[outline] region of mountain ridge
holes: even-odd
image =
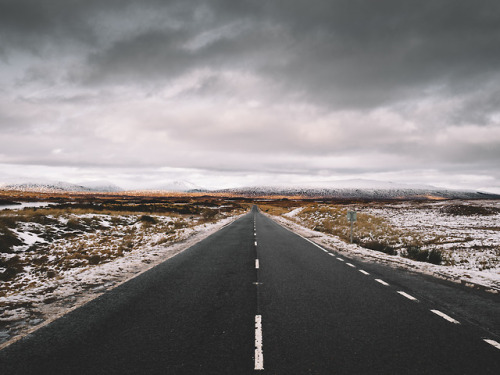
[[[4,184],[0,186],[1,190],[13,190],[31,192],[55,193],[66,192],[115,192],[123,190],[114,184],[105,185],[87,186],[79,184],[74,184],[61,181],[56,182],[29,182],[9,184]]]
[[[297,196],[309,198],[342,199],[362,199],[381,200],[385,199],[389,200],[406,199],[500,199],[500,195],[491,193],[471,190],[460,190],[440,188],[429,186],[420,186],[414,187],[410,185],[404,186],[396,184],[385,187],[309,187],[289,187],[267,186],[237,188],[216,190],[217,193],[225,193],[252,197],[271,196]]]
[[[364,180],[346,180],[334,182],[319,182],[300,185],[276,186],[256,186],[220,189],[205,189],[186,180],[175,180],[151,189],[140,189],[146,194],[150,192],[175,192],[238,195],[251,198],[280,196],[285,197],[292,197],[335,199],[391,200],[410,199],[500,199],[500,195],[492,193],[479,191],[441,188],[429,185],[414,185],[380,181]],[[75,184],[60,181],[56,182],[28,182],[13,184],[0,184],[0,190],[16,190],[30,192],[58,193],[65,192],[82,192],[89,193],[96,192],[109,193],[126,191],[111,183],[100,181],[92,183]]]

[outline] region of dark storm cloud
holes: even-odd
[[[429,87],[438,86],[448,95],[463,92],[496,76],[500,58],[500,30],[500,4],[495,1],[472,2],[463,0],[429,1],[422,2],[394,0],[376,1],[335,0],[245,2],[241,1],[84,1],[21,1],[3,1],[0,23],[4,41],[12,46],[39,49],[46,43],[61,41],[79,41],[87,60],[85,76],[93,82],[106,82],[124,79],[138,83],[175,76],[187,70],[207,66],[219,68],[244,67],[269,77],[315,101],[319,100],[332,107],[371,107],[422,94]],[[183,46],[199,34],[230,23],[247,25],[234,35],[225,35],[193,51]],[[105,19],[110,28],[132,24],[108,46],[101,43],[102,31],[95,24],[95,19]],[[174,27],[161,27],[162,16],[172,17],[180,23]],[[141,19],[148,10],[158,17],[151,17],[149,23]]]
[[[468,87],[475,78],[481,83],[498,73],[497,68],[500,61],[500,50],[496,47],[500,41],[499,25],[500,15],[498,2],[489,1],[474,3],[467,1],[419,1],[326,1],[295,2],[274,10],[273,18],[287,26],[296,43],[294,58],[287,67],[276,74],[297,77],[291,84],[299,88],[301,84],[308,89],[316,86],[316,92],[342,105],[360,106],[365,105],[370,106],[413,95],[418,95],[429,86],[442,86],[451,93]]]

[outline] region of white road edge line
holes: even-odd
[[[326,249],[319,245],[313,241],[305,237],[298,233],[297,233],[290,229],[283,226],[284,225],[278,224],[281,226],[285,229],[302,238],[318,248],[332,256],[336,256],[335,255],[331,253]],[[343,261],[345,261],[341,258],[337,257],[338,260]]]
[[[401,295],[410,300],[414,301],[418,301],[418,299],[402,291],[397,291],[397,293]]]
[[[430,311],[439,316],[452,323],[456,324],[460,324],[460,322],[454,319],[442,312],[438,310],[430,310]]]
[[[311,240],[305,237],[290,230],[291,232],[296,234],[300,237],[307,241],[318,248],[326,252],[328,251],[322,247]]]
[[[370,275],[367,271],[361,270],[358,271],[362,273],[365,275]]]
[[[332,253],[327,253],[331,256],[336,256]]]
[[[256,259],[255,262],[255,268],[258,269],[259,269],[259,259]]]
[[[497,349],[500,349],[500,343],[497,342],[497,341],[489,339],[483,339],[485,342],[491,345]]]
[[[263,361],[262,338],[262,316],[260,315],[256,315],[255,318],[255,356],[254,369],[257,370],[262,370],[264,369],[263,365]]]
[[[350,263],[345,262],[347,263],[345,264],[353,268],[356,268],[356,266]]]
[[[381,284],[387,286],[388,286],[390,285],[386,282],[380,279],[376,279],[374,280]]]

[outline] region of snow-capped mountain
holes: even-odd
[[[55,182],[30,182],[10,184],[3,184],[0,188],[7,190],[12,190],[36,192],[56,193],[61,192],[114,192],[123,190],[117,186],[112,184],[104,185],[87,186],[59,181]]]
[[[306,184],[309,186],[270,186],[248,187],[219,190],[217,192],[224,193],[228,193],[252,197],[267,196],[299,196],[309,198],[354,199],[380,200],[407,199],[500,199],[500,195],[483,192],[464,190],[457,190],[441,188],[427,185],[419,185],[399,184],[390,182],[363,180],[348,180],[344,181],[312,184]]]
[[[92,190],[92,191],[101,192],[117,192],[125,190],[123,189],[119,186],[108,181],[104,181],[100,180],[101,181],[82,182],[84,183],[77,184],[86,187]]]
[[[199,192],[207,190],[195,184],[185,180],[177,180],[165,183],[164,183],[156,187],[155,190],[167,191],[172,192]]]

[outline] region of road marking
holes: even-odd
[[[336,256],[332,253],[329,253],[329,255],[333,257],[334,256]]]
[[[356,268],[356,266],[350,263],[345,262],[347,263],[345,264],[353,268]]]
[[[456,324],[460,324],[460,322],[454,319],[438,310],[430,310],[430,311],[439,316],[452,323]]]
[[[381,284],[387,286],[388,286],[390,285],[386,282],[380,279],[376,279],[374,280]]]
[[[264,369],[263,364],[263,360],[262,337],[262,316],[260,315],[256,315],[255,318],[255,356],[254,369],[257,370],[262,370]]]
[[[497,349],[500,349],[500,343],[497,342],[497,341],[489,339],[483,339],[485,342],[491,345]]]
[[[340,261],[344,262],[344,259],[337,257],[336,259]]]
[[[311,240],[305,237],[290,230],[293,233],[299,235],[299,236],[318,248],[326,252],[328,251],[326,250],[322,247]]]
[[[358,271],[362,273],[365,275],[370,275],[367,271],[361,270]]]
[[[254,245],[257,246],[257,241],[256,242],[255,240]]]
[[[418,301],[418,299],[402,291],[398,291],[396,292],[410,300],[414,301]]]
[[[258,269],[259,269],[259,259],[256,259],[255,262],[255,268]]]

